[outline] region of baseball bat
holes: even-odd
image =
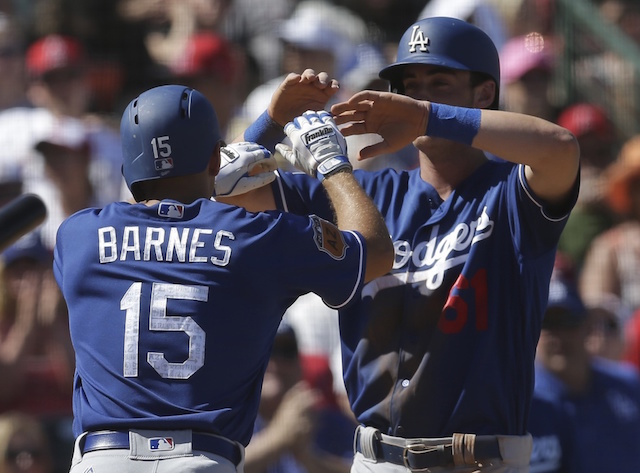
[[[0,251],[2,251],[20,238],[39,226],[45,219],[47,214],[47,210],[45,205],[41,198],[33,194],[23,194],[6,204],[0,208]]]

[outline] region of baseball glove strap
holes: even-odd
[[[352,171],[352,166],[349,160],[346,156],[337,155],[328,159],[324,161],[319,164],[316,170],[318,179],[322,180],[339,171],[344,170]]]
[[[430,468],[467,465],[483,462],[492,459],[502,459],[497,436],[476,436],[472,434],[456,434],[451,438],[443,438],[436,444],[427,443],[418,439],[406,439],[393,437],[394,443],[385,440],[389,436],[382,436],[376,429],[360,426],[356,432],[355,445],[355,451],[361,453],[370,460],[377,461],[383,461],[404,466],[413,471],[424,471]]]

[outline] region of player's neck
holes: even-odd
[[[433,186],[443,200],[446,200],[453,190],[472,174],[480,167],[487,162],[486,156],[481,152],[466,153],[453,156],[444,157],[437,154],[431,154],[427,155],[421,151],[420,156],[420,174],[423,180],[427,182]]]
[[[187,175],[149,181],[145,183],[145,187],[139,194],[140,198],[139,203],[150,203],[146,205],[153,205],[153,201],[172,200],[185,204],[189,204],[201,198],[209,198],[213,192],[213,179],[203,179],[198,175]]]
[[[142,199],[136,202],[149,206],[153,206],[164,200],[169,200],[179,202],[183,204],[189,204],[201,198],[205,198],[202,195],[190,193],[186,194],[176,193],[172,193],[161,196],[150,197],[146,199]]]
[[[147,206],[152,206],[158,204],[160,201],[156,199],[150,199],[146,200],[142,200],[137,202],[138,203],[143,204]]]

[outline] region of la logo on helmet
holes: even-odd
[[[419,46],[421,52],[427,52],[427,48],[429,44],[429,38],[424,35],[419,25],[415,25],[413,28],[410,40],[408,44],[410,47],[409,52],[416,52],[416,46]]]

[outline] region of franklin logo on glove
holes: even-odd
[[[312,177],[316,177],[321,180],[339,171],[352,169],[347,154],[347,143],[331,115],[324,110],[316,112],[309,110],[286,125],[284,129],[292,144],[292,148],[281,143],[276,146],[276,150],[289,162]]]
[[[301,137],[304,143],[307,147],[322,138],[335,135],[334,127],[330,126],[325,127],[320,129],[314,130],[305,134]]]
[[[227,164],[237,159],[240,155],[235,149],[230,146],[226,146],[221,148],[221,159],[224,160],[224,164]]]

